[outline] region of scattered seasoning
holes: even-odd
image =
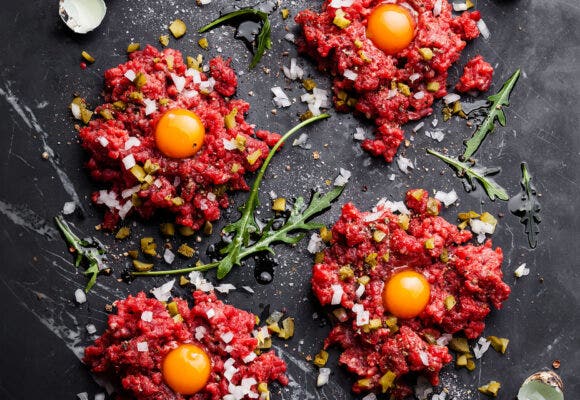
[[[520,75],[520,69],[517,69],[512,75],[504,84],[498,93],[488,97],[489,102],[491,102],[488,113],[484,120],[470,139],[465,143],[466,147],[462,157],[464,160],[469,158],[476,152],[487,135],[494,130],[494,124],[497,119],[501,126],[505,126],[506,122],[506,118],[503,109],[504,106],[509,106],[509,97]]]
[[[92,237],[83,239],[74,234],[69,226],[62,216],[57,216],[55,219],[56,224],[62,233],[66,241],[76,253],[75,267],[79,267],[81,262],[86,259],[88,266],[83,273],[90,278],[85,287],[85,292],[87,292],[93,287],[96,282],[97,277],[100,271],[105,269],[106,251],[103,244],[97,239]]]
[[[260,185],[269,163],[279,147],[291,136],[303,127],[322,119],[328,118],[329,114],[321,114],[297,125],[284,134],[270,151],[258,173],[251,190],[248,199],[241,209],[242,213],[239,219],[223,228],[223,232],[232,236],[231,241],[219,251],[224,257],[219,261],[176,270],[172,270],[141,272],[132,272],[131,276],[153,276],[189,273],[193,271],[204,271],[217,268],[217,279],[223,279],[235,265],[241,265],[241,260],[253,254],[265,251],[273,252],[271,245],[280,242],[288,244],[296,244],[304,237],[298,232],[319,229],[324,225],[314,222],[309,222],[313,217],[330,208],[332,202],[342,193],[344,186],[338,186],[325,194],[314,192],[308,205],[302,197],[296,198],[287,219],[283,225],[274,229],[272,223],[268,223],[261,231],[254,216],[258,203],[258,194]],[[250,242],[250,236],[256,234],[260,237],[255,242]]]
[[[258,63],[267,49],[271,49],[271,40],[270,36],[271,30],[271,25],[267,13],[251,8],[244,8],[226,14],[218,18],[201,28],[198,32],[202,33],[206,32],[227,22],[242,19],[261,19],[261,28],[257,36],[255,52],[249,67],[251,69],[255,67]]]
[[[522,191],[509,200],[508,207],[512,213],[520,218],[520,222],[525,225],[525,233],[527,234],[529,246],[534,249],[537,245],[537,236],[539,233],[539,223],[541,223],[540,210],[541,212],[541,206],[538,199],[538,195],[535,187],[532,183],[532,176],[528,171],[526,162],[521,164],[522,178],[521,182]]]
[[[450,157],[431,149],[427,149],[427,153],[435,156],[439,158],[456,170],[458,177],[464,179],[464,187],[469,192],[475,189],[474,179],[475,180],[479,181],[488,196],[492,201],[497,198],[505,201],[509,199],[509,196],[506,190],[489,177],[499,173],[501,169],[494,167],[485,167],[481,166],[475,167],[463,162],[456,158]]]

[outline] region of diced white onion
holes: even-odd
[[[436,0],[436,1],[433,8],[433,15],[436,17],[440,15],[442,10],[442,0]]]
[[[121,193],[121,197],[125,199],[140,191],[141,190],[141,186],[139,185],[134,185],[136,186],[123,190]]]
[[[129,170],[130,169],[137,164],[133,155],[134,154],[130,154],[126,156],[122,159],[123,166],[124,164],[125,169]]]
[[[495,225],[488,223],[482,221],[477,219],[472,219],[469,221],[472,232],[478,234],[478,235],[493,234],[495,230]]]
[[[468,8],[466,3],[455,3],[455,2],[451,5],[453,5],[453,10],[457,12],[466,11]]]
[[[126,71],[124,75],[126,78],[132,82],[134,81],[136,77],[136,72],[130,69]]]
[[[435,199],[439,200],[440,201],[447,207],[452,204],[456,202],[458,200],[458,196],[455,190],[454,189],[447,193],[442,191],[437,191],[435,194]]]
[[[86,330],[89,335],[95,334],[97,330],[94,324],[87,324],[85,327]]]
[[[429,360],[428,353],[427,353],[424,351],[420,350],[419,352],[419,356],[423,365],[426,366],[430,365],[429,364]]]
[[[145,98],[143,101],[145,105],[145,115],[149,115],[157,111],[157,106],[156,101],[151,99]]]
[[[358,75],[357,73],[351,70],[347,69],[346,69],[343,74],[344,77],[349,80],[354,81],[357,79]]]
[[[314,254],[321,251],[324,247],[324,244],[319,234],[317,233],[313,233],[310,239],[308,244],[307,249],[311,254]]]
[[[319,370],[319,374],[317,378],[317,386],[320,387],[326,385],[329,381],[329,377],[331,372],[331,368],[320,368]]]
[[[530,271],[529,268],[526,267],[526,263],[522,263],[514,272],[514,274],[516,278],[521,278],[521,277],[529,275]]]
[[[487,338],[481,337],[480,337],[477,344],[473,347],[473,349],[474,355],[476,359],[480,359],[487,350],[489,349],[491,342],[486,339]]]
[[[455,93],[449,93],[443,97],[443,101],[448,105],[460,100],[461,96]]]
[[[166,248],[164,251],[163,256],[165,262],[169,264],[172,264],[175,259],[175,253],[173,253],[170,249]]]
[[[439,121],[437,120],[439,119],[435,118],[431,121],[432,126],[435,127],[437,126]]]
[[[209,78],[208,80],[204,81],[202,81],[199,85],[200,90],[203,90],[209,92],[213,91],[214,86],[216,82],[214,78]]]
[[[76,207],[76,203],[72,201],[68,201],[70,202],[65,202],[63,206],[62,212],[64,215],[68,215],[73,213],[75,211]]]
[[[354,0],[332,0],[329,5],[329,7],[336,8],[336,9],[344,7],[349,7],[352,5],[353,1]]]
[[[251,352],[241,360],[245,363],[247,363],[246,364],[251,362],[257,358],[257,357],[256,353],[252,352]]]
[[[424,126],[424,122],[422,122],[418,123],[413,129],[413,133],[414,131],[415,133],[419,130]]]
[[[374,393],[370,393],[368,394],[361,399],[362,400],[377,400],[377,398],[375,394]]]
[[[335,285],[331,285],[333,295],[332,293],[331,305],[337,305],[341,304],[342,295],[344,294],[344,291],[341,284],[335,284]]]
[[[153,318],[153,312],[151,311],[143,311],[141,315],[140,319],[145,322],[151,322]]]
[[[300,67],[298,66],[296,58],[291,58],[290,63],[291,61],[290,67],[283,66],[283,70],[286,77],[291,80],[302,79],[302,78],[304,74],[304,70]]]
[[[231,332],[229,332],[222,334],[220,337],[224,343],[228,344],[229,343],[233,340],[234,336],[235,335]]]
[[[101,145],[103,147],[107,147],[109,143],[108,139],[102,136],[99,136],[97,139],[97,140]]]
[[[293,33],[290,32],[288,33],[283,37],[288,41],[294,43],[295,41],[295,35]]]
[[[308,134],[304,133],[301,133],[299,137],[293,141],[292,146],[298,146],[304,148],[309,148],[312,146],[308,146],[307,142],[309,137]]]
[[[397,158],[397,165],[398,167],[403,173],[408,174],[410,171],[410,169],[414,169],[414,165],[412,161],[411,160],[400,155]]]
[[[159,287],[157,287],[151,290],[151,292],[157,300],[162,301],[168,301],[171,296],[171,291],[174,285],[175,281],[175,279],[174,279],[165,283]]]
[[[177,91],[180,92],[182,92],[185,86],[186,80],[186,78],[182,76],[176,75],[178,74],[171,73],[171,77],[175,86]]]
[[[237,145],[235,140],[233,139],[228,140],[224,138],[222,138],[223,146],[224,144],[224,149],[231,151],[237,149]]]
[[[279,107],[288,107],[291,105],[291,101],[281,87],[276,86],[271,88],[272,93],[274,94],[274,98],[273,100],[276,106]]]
[[[77,398],[80,400],[89,400],[88,395],[88,393],[86,392],[80,392],[82,393],[77,393]]]
[[[357,140],[361,141],[365,139],[365,130],[362,128],[357,126],[356,131],[353,136],[354,139]]]
[[[137,345],[137,351],[140,352],[147,352],[149,350],[147,342],[138,342]]]
[[[72,115],[73,114],[74,119],[81,119],[81,110],[79,105],[74,103],[71,103],[70,105]]]
[[[419,79],[421,75],[418,73],[414,73],[410,75],[408,79],[412,83],[418,79]]]
[[[443,334],[436,340],[436,344],[440,346],[446,346],[451,340],[453,335],[446,333],[444,334]]]
[[[398,91],[395,89],[390,89],[388,92],[387,99],[389,99],[393,98],[397,95]]]
[[[208,319],[210,319],[214,317],[215,315],[215,311],[214,309],[210,309],[206,311],[206,315]]]
[[[251,287],[247,286],[242,286],[242,289],[246,290],[249,293],[254,294],[255,292]]]
[[[195,329],[195,333],[194,335],[196,340],[200,341],[204,338],[206,333],[207,333],[207,329],[203,326],[197,326]]]
[[[188,76],[192,77],[192,80],[194,84],[198,84],[202,82],[201,75],[199,71],[195,69],[191,68],[190,68],[186,70],[185,75]]]
[[[445,134],[442,129],[436,129],[434,130],[426,130],[425,133],[426,136],[431,138],[439,142],[440,142],[444,139],[445,135]]]
[[[215,290],[221,293],[226,293],[226,294],[233,290],[237,289],[236,288],[234,285],[227,283],[223,284],[221,284],[215,287]]]
[[[359,285],[355,293],[355,295],[359,298],[361,298],[365,291],[365,285],[359,284]]]
[[[420,92],[416,92],[413,96],[415,99],[420,100],[424,98],[425,97],[425,93],[422,91],[418,91]]]
[[[136,137],[129,137],[126,141],[124,145],[124,149],[127,150],[131,149],[132,147],[136,147],[141,145],[141,141]]]
[[[74,293],[75,299],[78,304],[82,304],[86,302],[87,300],[87,298],[85,292],[81,289],[76,289]]]
[[[347,183],[351,176],[351,172],[350,171],[340,167],[339,171],[340,175],[335,178],[334,185],[335,186],[343,186]]]
[[[131,200],[127,201],[123,204],[123,205],[118,208],[118,213],[121,219],[125,219],[126,216],[133,206],[133,204]]]
[[[477,26],[484,39],[489,39],[490,37],[490,32],[486,24],[483,19],[479,19],[481,20],[477,21]]]
[[[99,394],[95,394],[94,399],[95,400],[104,400],[106,399],[106,395],[103,393],[97,393]]]

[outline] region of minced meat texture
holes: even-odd
[[[456,86],[456,90],[460,92],[466,92],[477,91],[484,92],[488,90],[491,85],[493,76],[493,67],[487,62],[484,59],[481,55],[477,55],[477,56],[468,61],[468,62],[464,68],[463,74]]]
[[[135,213],[146,219],[161,209],[173,214],[177,223],[198,230],[207,221],[218,220],[221,208],[227,207],[229,203],[226,192],[230,190],[249,190],[243,175],[258,169],[279,136],[266,131],[254,131],[254,127],[245,121],[244,115],[249,109],[249,104],[242,100],[229,98],[237,89],[237,77],[228,62],[218,57],[210,61],[208,73],[187,68],[179,51],[165,48],[162,52],[148,45],[144,50],[131,53],[127,62],[105,72],[104,104],[97,107],[95,115],[105,115],[110,119],[97,117],[80,130],[81,143],[91,156],[86,165],[92,178],[102,183],[107,188],[93,193],[92,201],[108,206],[103,226],[111,230],[129,213]],[[176,108],[191,110],[201,118],[206,132],[204,144],[194,156],[182,159],[175,159],[164,156],[156,147],[154,133],[157,122],[164,112]],[[146,176],[137,176],[124,165],[123,158],[132,156],[139,167],[154,166],[145,170]],[[226,127],[224,117],[235,112],[235,126]]]
[[[437,15],[432,11],[437,0],[417,0],[395,1],[413,10],[412,15],[417,23],[414,39],[408,47],[395,55],[388,55],[374,45],[366,35],[367,18],[374,7],[383,2],[379,0],[354,0],[351,6],[341,8],[350,24],[343,30],[333,23],[337,10],[330,6],[331,0],[326,0],[320,13],[310,10],[304,10],[297,15],[296,22],[301,26],[302,36],[297,40],[298,50],[316,60],[319,69],[333,76],[334,104],[336,109],[346,112],[352,111],[373,121],[376,125],[375,138],[364,140],[361,147],[375,156],[381,156],[388,162],[392,161],[405,134],[400,126],[412,120],[417,120],[431,114],[433,101],[447,94],[446,86],[449,68],[459,57],[467,41],[479,36],[476,22],[480,19],[480,12],[465,12],[455,18],[452,14],[452,5],[447,1],[440,1],[442,11]],[[356,80],[346,78],[345,70],[356,73]],[[425,49],[431,50],[432,58],[424,57]]]
[[[423,189],[408,191],[406,198],[407,209],[393,203],[381,201],[374,212],[361,212],[349,203],[343,206],[342,215],[333,227],[331,244],[324,252],[324,260],[313,267],[312,286],[314,293],[322,305],[331,305],[334,292],[332,285],[340,285],[344,290],[339,305],[334,305],[334,315],[340,316],[325,342],[325,346],[338,345],[343,351],[338,361],[359,378],[353,386],[354,393],[369,391],[384,392],[379,379],[389,372],[396,374],[395,385],[388,390],[397,398],[403,398],[411,393],[411,387],[417,374],[424,375],[434,385],[438,385],[440,369],[452,360],[442,334],[459,334],[471,339],[478,337],[484,329],[484,319],[493,307],[499,308],[509,295],[510,287],[502,281],[501,267],[503,256],[500,248],[493,249],[490,240],[480,247],[467,243],[472,237],[471,232],[459,229],[437,215],[441,205]],[[384,309],[382,298],[384,284],[394,273],[402,269],[410,269],[422,274],[430,284],[430,299],[425,309],[415,318],[397,320]],[[356,321],[362,307],[368,314],[369,321],[380,320],[380,324],[359,326],[363,321]],[[445,299],[452,295],[456,303],[450,310],[445,307]],[[402,209],[410,214],[397,214],[390,209]],[[360,297],[356,293],[362,283],[364,291]],[[345,265],[354,273],[343,274]],[[343,308],[343,312],[335,312],[339,308]]]
[[[146,296],[143,292],[116,302],[117,313],[109,315],[107,331],[85,350],[84,361],[94,373],[111,380],[120,389],[118,396],[122,399],[151,400],[219,400],[230,393],[231,385],[240,385],[243,378],[253,378],[259,383],[276,381],[285,386],[289,381],[285,375],[286,364],[271,351],[260,354],[252,361],[244,362],[244,358],[257,350],[258,340],[253,335],[256,322],[255,315],[225,304],[217,299],[215,295],[196,291],[193,295],[195,305],[190,309],[186,300],[174,298],[181,318],[174,318],[169,314],[165,303]],[[194,395],[179,395],[164,383],[161,368],[162,360],[171,350],[184,343],[192,343],[204,349],[211,361],[211,374],[206,387]],[[235,371],[230,381],[224,375],[224,363],[233,358]],[[233,334],[233,339],[226,345],[220,337],[225,334]],[[153,312],[152,321],[141,319],[145,311]],[[138,351],[138,343],[147,343],[148,351]],[[252,385],[251,391],[257,394],[257,385]],[[213,310],[214,316],[208,317],[208,310]]]

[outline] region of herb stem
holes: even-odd
[[[266,170],[271,160],[279,148],[286,140],[300,129],[317,121],[328,118],[330,114],[322,114],[310,118],[298,124],[285,133],[271,149],[267,157],[264,161],[254,181],[248,199],[242,208],[242,214],[240,219],[224,228],[224,232],[235,232],[231,242],[220,252],[225,255],[220,261],[181,269],[140,272],[136,271],[130,272],[131,277],[146,276],[155,276],[185,274],[194,271],[206,271],[211,269],[218,268],[217,278],[221,279],[228,273],[234,265],[239,265],[241,260],[255,253],[270,250],[269,245],[275,242],[296,243],[302,236],[293,237],[289,235],[292,231],[313,229],[319,226],[318,224],[308,224],[307,220],[330,206],[330,202],[340,195],[343,188],[336,189],[324,195],[314,193],[313,200],[303,213],[299,209],[303,204],[303,200],[298,201],[287,223],[277,231],[265,230],[260,238],[252,244],[248,243],[251,230],[257,227],[254,217],[254,212],[259,203],[258,196],[261,183]]]

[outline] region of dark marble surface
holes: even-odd
[[[518,67],[524,72],[513,94],[506,128],[498,128],[477,153],[484,164],[504,167],[497,180],[513,195],[519,191],[520,161],[527,161],[541,195],[542,219],[538,248],[531,250],[518,219],[508,213],[507,204],[464,192],[461,183],[441,162],[424,154],[427,147],[448,148],[455,154],[472,131],[460,120],[440,125],[447,133],[440,144],[419,132],[403,154],[416,162],[417,168],[406,177],[395,167],[363,154],[351,137],[356,127],[365,125],[349,115],[337,115],[309,129],[312,151],[288,146],[275,159],[263,185],[263,194],[273,190],[282,196],[306,195],[311,188],[336,175],[339,166],[353,171],[353,178],[339,202],[353,201],[362,209],[368,209],[382,196],[398,200],[408,187],[458,191],[460,202],[443,213],[452,221],[459,210],[486,210],[495,214],[504,213],[493,240],[505,250],[504,272],[513,292],[502,311],[491,313],[485,332],[511,338],[507,355],[487,352],[473,373],[446,368],[441,384],[458,399],[483,399],[473,389],[493,378],[502,382],[500,399],[513,399],[523,378],[559,359],[568,400],[580,397],[580,340],[578,335],[580,296],[579,230],[580,110],[578,105],[580,48],[580,6],[577,0],[539,1],[477,1],[492,35],[469,44],[461,61],[450,71],[453,83],[467,58],[481,52],[496,68],[493,91]],[[130,41],[155,43],[175,16],[182,18],[191,30],[179,41],[172,40],[171,45],[190,54],[198,54],[196,29],[215,17],[226,2],[214,0],[210,6],[198,7],[193,0],[143,1],[111,0],[105,22],[95,31],[84,36],[71,33],[58,18],[56,1],[2,1],[0,16],[0,129],[3,145],[0,151],[0,236],[2,263],[0,274],[0,399],[73,399],[81,391],[93,395],[101,391],[77,357],[89,339],[84,326],[94,323],[101,332],[106,316],[103,305],[140,290],[147,290],[167,279],[140,280],[128,285],[115,280],[128,262],[123,257],[112,257],[113,277],[102,277],[84,305],[75,304],[73,292],[85,285],[85,277],[74,269],[65,244],[51,222],[66,202],[78,196],[86,211],[83,219],[76,215],[67,218],[81,231],[92,235],[103,213],[91,205],[88,197],[95,186],[81,167],[86,157],[78,144],[68,106],[74,92],[86,97],[92,105],[97,104],[104,70],[125,60],[125,48]],[[287,343],[278,343],[295,383],[274,396],[279,399],[351,399],[350,379],[344,370],[336,367],[336,352],[331,356],[331,384],[317,391],[314,370],[303,358],[318,351],[329,326],[311,316],[318,310],[308,287],[310,260],[305,241],[293,249],[279,246],[273,284],[263,286],[256,283],[251,265],[235,269],[227,282],[254,287],[254,296],[238,291],[222,297],[226,301],[259,314],[268,303],[273,309],[284,307],[297,318],[297,335]],[[233,66],[242,73],[238,95],[248,98],[253,107],[247,119],[264,128],[284,132],[306,108],[302,103],[272,114],[270,86],[285,86],[294,99],[303,92],[297,83],[289,85],[278,71],[295,53],[292,44],[284,40],[284,26],[293,27],[276,13],[273,19],[273,48],[254,71],[247,71],[250,55],[241,42],[232,39],[233,29],[224,27],[207,35],[211,45],[205,56],[233,56]],[[157,233],[157,221],[135,222],[133,238]],[[97,233],[115,255],[132,247],[131,242],[118,244],[109,236]],[[85,70],[79,68],[81,50],[87,50],[98,60]],[[327,90],[330,82],[316,73],[309,60],[299,62]],[[512,271],[524,261],[532,273],[516,282]],[[283,1],[294,16],[297,10],[317,2]],[[330,223],[338,217],[338,203],[319,220]],[[198,245],[201,252],[218,239],[216,234]],[[314,150],[321,152],[319,161],[311,157]],[[233,196],[239,205],[246,194]],[[40,156],[44,152],[55,153],[46,160]],[[174,294],[187,295],[179,287]],[[261,66],[272,69],[267,75]]]

